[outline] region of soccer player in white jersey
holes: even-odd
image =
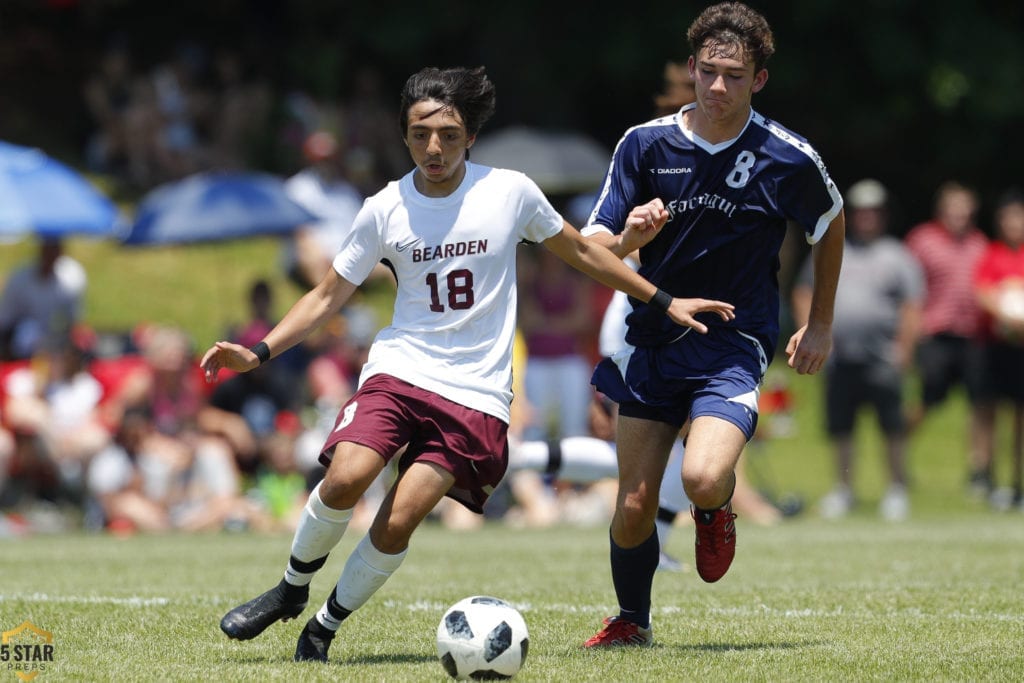
[[[293,346],[337,312],[379,261],[386,261],[398,280],[393,320],[374,340],[355,395],[341,410],[320,458],[328,467],[324,478],[311,494],[294,536],[284,578],[272,589],[226,613],[220,627],[230,638],[250,640],[276,621],[297,617],[307,605],[310,581],[345,531],[354,506],[372,481],[395,456],[399,457],[399,475],[386,495],[369,530],[347,560],[336,587],[299,636],[294,659],[327,661],[328,647],[343,620],[372,596],[403,562],[412,532],[446,494],[478,513],[506,470],[508,454],[506,434],[511,402],[511,360],[516,314],[515,252],[520,242],[539,242],[576,268],[642,301],[651,301],[679,325],[707,331],[693,316],[708,311],[730,320],[733,306],[723,302],[698,299],[674,299],[658,290],[600,245],[583,237],[555,211],[536,185],[521,173],[468,163],[469,150],[494,107],[494,88],[482,69],[425,69],[409,77],[401,96],[399,124],[416,168],[366,201],[329,272],[315,288],[301,298],[261,342],[250,348],[219,341],[201,359],[209,382],[221,368],[246,372]]]
[[[751,99],[767,82],[766,61],[774,51],[773,36],[765,18],[742,3],[723,3],[706,8],[688,29],[689,71],[695,83],[696,101],[674,114],[628,129],[616,148],[608,176],[583,234],[622,257],[640,249],[640,274],[674,296],[695,296],[727,301],[735,305],[735,317],[726,320],[697,315],[708,326],[708,334],[691,334],[636,298],[628,318],[627,349],[598,365],[592,382],[619,406],[618,438],[619,488],[610,534],[613,584],[620,610],[585,647],[651,644],[651,587],[660,554],[655,527],[659,490],[670,449],[682,424],[690,420],[681,476],[696,524],[696,569],[705,582],[721,579],[733,560],[736,535],[731,502],[738,459],[756,426],[758,389],[775,349],[779,328],[778,255],[789,221],[801,226],[813,248],[815,271],[812,309],[808,323],[789,338],[788,363],[800,374],[819,372],[830,351],[832,310],[842,257],[844,226],[841,197],[817,154],[805,140],[751,109]]]

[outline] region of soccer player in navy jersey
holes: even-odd
[[[818,373],[830,352],[833,303],[842,259],[844,226],[841,197],[815,150],[804,139],[751,109],[751,99],[767,82],[766,61],[774,51],[773,33],[763,16],[741,3],[726,2],[709,7],[690,25],[688,70],[695,83],[696,102],[670,115],[630,128],[617,146],[609,172],[583,234],[608,247],[620,258],[640,249],[640,273],[670,295],[723,300],[735,305],[735,318],[727,321],[700,314],[708,333],[697,335],[659,315],[652,306],[635,299],[628,317],[627,348],[599,364],[592,379],[596,387],[619,405],[618,441],[619,490],[610,532],[612,578],[620,609],[584,647],[651,644],[651,588],[660,553],[655,528],[659,488],[673,441],[684,422],[691,420],[681,474],[695,522],[697,571],[706,582],[717,581],[726,573],[734,556],[736,535],[731,504],[737,461],[756,427],[759,386],[775,350],[779,329],[778,256],[789,221],[800,226],[813,246],[814,286],[809,320],[787,342],[788,364],[801,374]]]

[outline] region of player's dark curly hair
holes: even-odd
[[[474,68],[456,68],[440,69],[432,67],[425,68],[410,77],[405,84],[401,94],[400,121],[403,137],[408,130],[408,113],[411,107],[418,102],[428,99],[433,99],[453,109],[459,113],[470,136],[476,135],[484,124],[494,114],[496,96],[494,87],[482,66]]]
[[[703,48],[707,48],[715,56],[736,57],[753,62],[756,72],[764,68],[769,58],[775,51],[773,34],[764,16],[741,2],[725,2],[706,8],[689,27],[687,37],[694,56]]]

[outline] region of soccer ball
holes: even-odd
[[[489,680],[511,678],[519,671],[527,655],[529,639],[526,624],[521,614],[508,603],[498,598],[486,596],[472,596],[458,601],[446,611],[437,628],[437,646],[439,659],[446,672],[455,679]]]

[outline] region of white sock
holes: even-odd
[[[568,482],[582,484],[592,483],[601,479],[616,477],[618,469],[614,444],[591,437],[566,437],[559,442],[556,452],[552,454],[550,444],[545,441],[527,441],[517,444],[510,449],[509,470],[529,470],[541,473],[550,473],[557,479]]]
[[[374,594],[401,565],[408,550],[390,556],[374,548],[368,533],[359,543],[348,559],[332,596],[339,607],[349,612],[358,609]],[[325,602],[316,615],[319,622],[327,628],[336,631],[341,622],[328,609],[329,600]]]
[[[310,494],[298,524],[291,547],[291,557],[285,573],[285,580],[290,584],[300,586],[309,584],[316,571],[322,566],[327,556],[344,535],[353,512],[351,508],[343,510],[331,508],[324,504],[319,495],[321,484],[318,484]]]
[[[561,440],[561,467],[555,475],[559,479],[569,482],[585,484],[608,478],[618,477],[618,464],[614,443],[591,437],[568,437]]]
[[[546,441],[525,441],[510,445],[509,458],[509,470],[530,470],[544,473],[549,463],[549,448]]]

